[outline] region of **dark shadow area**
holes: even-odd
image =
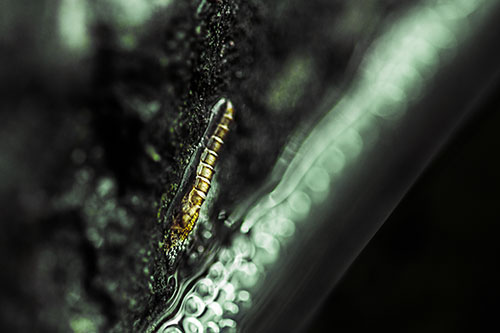
[[[498,209],[500,180],[500,159],[497,153],[500,149],[498,129],[500,125],[500,94],[496,93],[487,99],[470,122],[458,134],[426,171],[348,271],[315,318],[307,331],[355,332],[368,331],[402,332],[454,332],[493,331],[499,326],[495,316],[500,288],[497,282],[500,278],[498,259],[500,244],[497,239],[500,229],[500,213]]]

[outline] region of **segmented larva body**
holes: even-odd
[[[184,196],[181,202],[182,207],[179,213],[175,215],[171,229],[169,248],[166,249],[168,253],[170,248],[180,244],[187,238],[193,229],[198,219],[200,210],[207,197],[211,184],[219,154],[230,128],[231,123],[234,121],[234,109],[232,103],[228,100],[224,100],[223,106],[225,109],[223,114],[213,133],[208,140],[196,169],[196,174],[194,182],[190,190]]]

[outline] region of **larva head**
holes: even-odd
[[[234,120],[234,108],[232,102],[230,100],[226,100],[226,110],[224,116],[232,120]]]

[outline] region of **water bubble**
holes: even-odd
[[[254,258],[255,261],[261,264],[269,264],[274,262],[278,257],[280,246],[278,240],[268,233],[264,232],[252,232],[252,238],[254,242],[258,249]]]
[[[208,311],[207,312],[208,317],[212,318],[213,319],[220,319],[224,313],[222,307],[219,302],[211,302],[207,307]]]
[[[307,186],[313,191],[318,192],[322,192],[328,190],[329,186],[330,178],[326,170],[322,167],[314,166],[310,169],[309,169],[305,177],[305,181]]]
[[[256,232],[252,233],[252,239],[253,239],[256,246],[260,248],[264,249],[268,252],[273,255],[278,253],[279,251],[279,244],[275,238],[270,234],[265,232]]]
[[[219,326],[221,327],[223,332],[232,333],[232,332],[236,332],[236,328],[237,326],[235,321],[231,319],[224,319],[219,322]]]
[[[370,110],[373,114],[386,119],[396,117],[401,114],[406,110],[406,95],[404,91],[398,86],[391,82],[381,83],[378,87],[377,98],[372,105]],[[353,146],[356,152],[362,150],[357,148],[354,141],[353,141],[349,148],[345,148],[352,152]],[[362,139],[360,146],[362,146]],[[353,137],[354,140],[357,139]]]
[[[194,289],[197,294],[201,297],[201,299],[205,301],[214,298],[215,294],[215,287],[213,281],[207,278],[203,278],[197,282]]]
[[[227,267],[233,262],[234,262],[236,255],[232,248],[224,248],[219,251],[219,255],[218,257],[220,261],[223,265]]]
[[[207,323],[206,324],[206,332],[209,333],[218,333],[220,332],[220,328],[219,327],[215,322],[211,321]]]
[[[228,301],[233,301],[235,298],[235,288],[233,284],[228,282],[229,283],[224,284],[220,290],[219,300]]]
[[[213,236],[212,232],[210,230],[206,229],[207,230],[203,230],[202,235],[202,236],[205,240],[209,240],[214,237]]]
[[[437,48],[449,48],[455,46],[457,42],[454,35],[444,23],[438,12],[437,12],[430,8],[427,8],[419,11],[419,21],[424,23],[419,25],[418,24],[419,34],[422,36],[432,45]]]
[[[253,244],[246,235],[239,235],[234,238],[233,243],[233,247],[238,254],[245,258],[250,258],[254,255],[255,251],[255,248]]]
[[[405,95],[408,101],[416,101],[420,99],[422,95],[423,83],[422,77],[415,67],[407,61],[403,61],[397,68],[397,72],[398,76],[397,79],[399,83],[399,87],[405,91]]]
[[[223,264],[219,261],[216,261],[210,268],[208,274],[208,276],[212,281],[217,282],[224,278],[224,277],[226,270]]]
[[[267,214],[257,225],[251,230],[256,233],[268,233],[275,237],[284,237],[284,238],[292,236],[295,230],[295,226],[293,222],[289,219],[273,211],[273,213]]]
[[[200,321],[195,318],[189,317],[187,317],[183,320],[182,325],[186,333],[201,333],[205,330],[203,330],[203,326]]]
[[[239,306],[232,302],[225,302],[223,306],[223,308],[227,313],[229,316],[233,316],[237,315],[239,311]]]
[[[188,296],[185,302],[185,307],[184,307],[186,314],[196,317],[200,316],[203,312],[205,309],[205,304],[201,298],[193,294],[189,295],[191,296]]]
[[[362,149],[363,145],[362,139],[357,131],[353,128],[349,128],[344,132],[342,134],[339,138],[339,143],[338,141],[339,148],[344,154],[347,159],[353,159],[357,157],[360,153]]]
[[[252,262],[242,261],[236,271],[233,278],[236,285],[240,285],[246,288],[250,288],[256,285],[260,277],[260,273],[256,265]]]
[[[429,79],[433,76],[438,66],[439,62],[437,51],[437,49],[424,39],[414,35],[411,39],[413,55],[416,60],[415,66],[418,71],[422,76],[424,80]]]
[[[251,295],[248,291],[244,290],[240,290],[237,295],[237,301],[240,303],[250,304],[251,302]]]
[[[103,178],[99,180],[99,184],[97,186],[97,192],[99,196],[104,197],[110,194],[114,188],[114,183],[112,179],[108,178]]]
[[[310,210],[311,206],[311,199],[307,194],[302,191],[295,191],[288,197],[288,207],[292,213],[296,213],[294,217],[298,220],[300,220],[307,216]]]
[[[188,257],[188,263],[190,266],[194,266],[196,265],[199,258],[199,253],[193,252],[191,252]]]

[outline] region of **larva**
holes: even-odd
[[[177,213],[172,214],[173,218],[169,232],[166,236],[166,249],[168,257],[172,257],[180,250],[179,248],[189,235],[195,226],[198,219],[200,210],[207,197],[215,171],[215,167],[218,160],[219,154],[234,118],[234,109],[232,104],[229,100],[222,98],[214,105],[216,115],[219,115],[217,108],[223,108],[224,111],[211,135],[206,143],[197,166],[195,177],[187,187],[189,189],[182,198],[180,205],[181,207]]]

